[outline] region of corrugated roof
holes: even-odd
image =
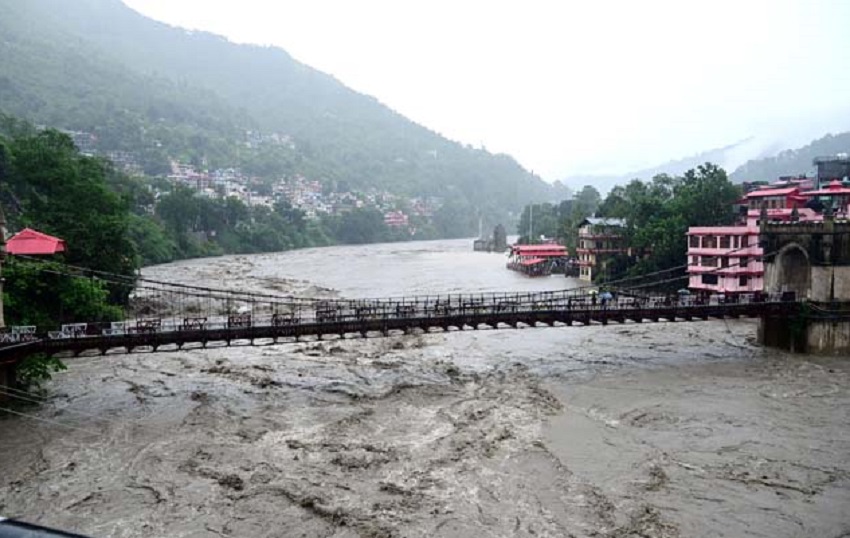
[[[752,191],[746,194],[746,198],[762,197],[773,196],[785,196],[794,193],[800,189],[797,187],[786,187],[788,188],[770,189],[763,189]]]
[[[545,261],[543,258],[530,258],[532,259],[527,259],[520,262],[521,266],[529,266],[538,264]]]
[[[559,257],[566,256],[568,253],[566,246],[551,244],[546,244],[542,245],[512,245],[512,254],[520,256],[551,257]]]
[[[52,255],[66,250],[66,246],[64,240],[45,234],[29,228],[26,228],[12,237],[6,242],[6,249],[8,253],[16,255]]]
[[[809,196],[829,196],[846,195],[850,194],[850,187],[845,187],[841,181],[835,180],[830,182],[826,188],[822,188],[818,190],[808,191],[801,194]]]

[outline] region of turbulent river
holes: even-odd
[[[850,536],[850,361],[779,353],[756,346],[753,320],[471,331],[382,338],[333,340],[162,353],[75,358],[47,387],[45,402],[0,419],[0,514],[100,537],[278,537],[407,537],[547,536],[642,537],[740,536],[745,537]],[[375,297],[430,293],[565,289],[579,283],[559,276],[531,279],[506,270],[502,255],[471,252],[471,240],[342,247],[188,261],[146,268],[144,275],[161,280],[303,296]]]

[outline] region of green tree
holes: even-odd
[[[552,204],[548,203],[541,204],[530,204],[524,208],[519,221],[517,229],[520,236],[519,242],[523,244],[530,244],[539,243],[541,236],[552,238],[558,236],[559,226],[559,215],[558,208]],[[528,236],[530,232],[533,236]]]
[[[686,231],[691,226],[712,226],[733,224],[735,216],[731,206],[741,194],[740,189],[730,182],[724,170],[713,164],[707,163],[687,172],[681,177],[658,175],[648,182],[634,180],[623,186],[614,187],[598,208],[601,216],[625,219],[627,224],[626,235],[628,243],[640,256],[613,264],[614,270],[609,273],[609,277],[615,279],[627,275],[634,276],[684,265],[687,248]]]
[[[359,208],[348,212],[336,218],[332,227],[335,238],[342,243],[351,244],[371,243],[386,240],[388,231],[381,212],[373,209]]]
[[[48,129],[35,134],[7,140],[13,164],[3,188],[15,202],[10,213],[11,228],[28,226],[63,238],[68,246],[67,261],[73,264],[128,276],[133,275],[137,266],[135,246],[128,233],[130,202],[113,191],[106,182],[107,170],[102,161],[80,155],[69,137],[56,131]],[[126,299],[128,290],[115,290],[115,299]]]
[[[19,261],[10,256],[3,268],[6,281],[3,298],[8,325],[37,325],[41,331],[58,329],[60,324],[76,322],[83,320],[89,322],[121,320],[122,314],[121,307],[111,304],[109,299],[110,291],[104,282],[93,278],[66,277],[63,265],[58,262],[35,262]]]

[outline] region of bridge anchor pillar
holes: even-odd
[[[11,364],[7,364],[5,365],[0,365],[0,387],[4,388],[6,387],[15,388],[17,384],[15,366]],[[6,394],[0,393],[0,401],[8,400],[9,398]]]

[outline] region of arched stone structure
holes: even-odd
[[[809,299],[811,289],[811,265],[806,251],[799,245],[795,243],[789,243],[780,250],[776,257],[777,278],[776,282],[781,292],[794,292],[798,299]]]
[[[768,222],[761,220],[760,243],[764,251],[764,272],[765,291],[769,293],[793,291],[798,299],[807,300],[809,315],[794,320],[766,317],[762,318],[759,329],[759,339],[765,345],[826,354],[850,354],[850,221],[835,222],[830,214],[821,222]]]

